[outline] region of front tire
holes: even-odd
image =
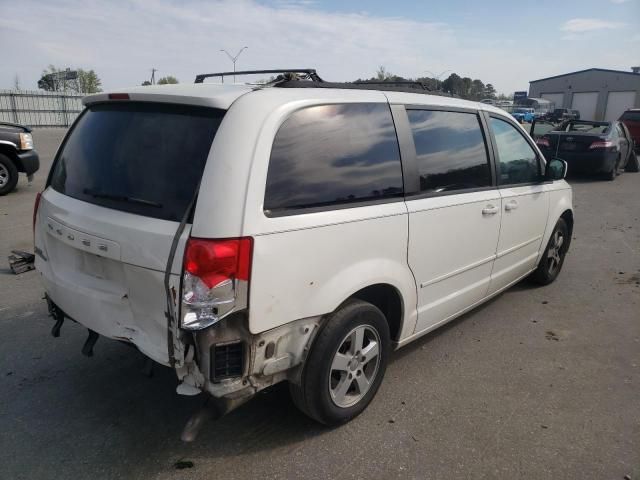
[[[345,423],[360,414],[368,405],[376,394],[384,376],[390,352],[390,336],[388,323],[382,312],[376,306],[364,301],[355,299],[347,302],[330,316],[316,338],[304,366],[300,385],[290,383],[290,389],[292,398],[297,407],[313,419],[326,425],[337,425]]]
[[[562,268],[570,240],[568,227],[564,219],[560,218],[556,224],[537,268],[530,277],[533,281],[541,285],[547,285],[553,282],[559,274]]]
[[[18,181],[18,171],[14,163],[6,156],[0,153],[0,196],[6,195],[15,189]]]

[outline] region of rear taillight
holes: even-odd
[[[589,146],[589,149],[612,148],[615,147],[615,143],[611,141],[595,141]]]
[[[550,147],[550,143],[548,138],[543,137],[539,137],[541,138],[536,139],[536,144],[539,146],[548,148]]]
[[[110,100],[129,100],[130,98],[128,94],[126,93],[112,93],[107,95]]]
[[[42,195],[41,192],[38,192],[35,199],[33,212],[32,227],[34,239],[34,245],[35,243],[35,228],[38,210],[39,208]]]
[[[249,237],[232,239],[221,239],[215,240],[192,238],[188,240],[184,257],[184,271],[182,291],[182,329],[197,330],[213,325],[229,314],[247,307],[248,283],[250,279],[253,239]]]

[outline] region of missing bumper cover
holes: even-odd
[[[210,347],[210,380],[214,382],[227,378],[239,377],[243,375],[244,369],[244,360],[245,354],[244,343],[240,341],[221,344],[215,344]]]

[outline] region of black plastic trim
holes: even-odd
[[[403,175],[404,192],[406,196],[420,191],[419,174],[417,164],[417,158],[415,146],[406,110],[403,104],[391,104],[390,107],[396,131],[396,134],[399,146]]]
[[[334,203],[326,205],[295,208],[290,207],[272,210],[263,210],[264,215],[269,218],[275,218],[298,215],[347,209],[352,208],[356,208],[375,205],[392,203],[404,201],[404,195],[400,194],[400,196],[394,197],[390,197],[376,198],[369,200],[356,201],[348,203]]]

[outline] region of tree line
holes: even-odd
[[[440,91],[465,99],[477,101],[485,99],[508,99],[508,97],[497,93],[494,87],[490,82],[486,84],[479,79],[473,79],[469,77],[462,77],[455,73],[451,73],[446,79],[442,80],[428,76],[413,78],[406,78],[392,74],[384,66],[380,66],[376,72],[375,76],[368,79],[358,79],[357,82],[390,82],[388,83],[411,81],[421,83],[430,90]]]
[[[512,98],[501,94],[499,96],[491,83],[485,83],[481,80],[468,77],[462,77],[456,73],[452,73],[444,80],[426,76],[414,78],[405,78],[389,72],[384,66],[380,66],[373,77],[366,79],[358,79],[357,82],[398,82],[411,81],[421,83],[430,90],[441,91],[465,99],[477,101],[485,99],[496,99],[500,100]],[[42,75],[38,82],[38,88],[50,91],[66,91],[79,94],[90,94],[102,91],[100,78],[94,70],[60,68],[50,65],[47,69],[43,70]],[[155,83],[160,85],[167,84],[176,84],[180,82],[174,75],[168,75],[158,79]],[[149,80],[145,80],[140,85],[147,86],[153,83]],[[16,87],[19,83],[16,76]],[[74,75],[66,75],[69,71]]]
[[[37,88],[47,91],[67,92],[78,94],[89,94],[101,92],[102,88],[101,80],[98,75],[93,69],[87,70],[81,68],[73,69],[68,67],[60,68],[50,64],[47,68],[42,71],[41,77],[37,82]],[[155,83],[160,85],[167,84],[175,84],[179,83],[178,79],[174,76],[168,75],[158,79]],[[19,78],[16,76],[14,82],[15,88],[19,90],[20,86]],[[151,81],[147,80],[140,85],[152,85]]]

